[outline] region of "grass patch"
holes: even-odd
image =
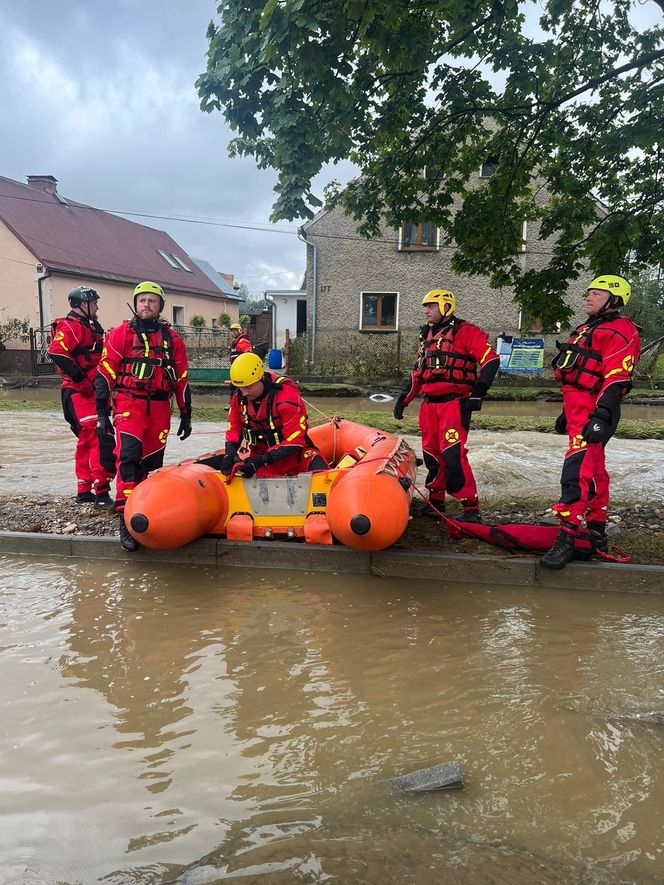
[[[338,410],[330,409],[331,414],[338,414],[347,419],[398,435],[408,434],[416,435],[419,431],[416,407],[414,406],[410,414],[406,414],[401,422],[396,421],[390,413],[342,409]],[[471,428],[477,430],[504,431],[529,431],[547,433],[554,433],[554,418],[521,416],[496,416],[484,415],[480,412],[473,415]],[[636,420],[622,419],[618,428],[617,438],[628,439],[664,439],[664,420]],[[58,400],[48,401],[10,400],[0,400],[0,411],[50,411],[61,408]],[[194,422],[219,422],[227,420],[228,412],[224,406],[197,406],[194,401]],[[309,417],[312,424],[322,423],[313,412]]]
[[[59,396],[55,396],[52,400],[42,401],[8,399],[0,398],[0,411],[14,412],[23,411],[47,411],[60,410],[61,406]]]

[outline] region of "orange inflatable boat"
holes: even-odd
[[[326,470],[286,477],[246,479],[236,475],[228,484],[223,474],[209,466],[190,460],[158,470],[136,488],[127,501],[124,519],[133,536],[144,546],[163,549],[178,547],[205,534],[226,536],[229,540],[248,541],[257,538],[303,538],[307,543],[332,544],[335,540],[355,549],[369,551],[382,549],[397,541],[406,528],[416,471],[416,457],[409,445],[401,438],[344,419],[336,418],[309,431],[310,437],[332,467]]]

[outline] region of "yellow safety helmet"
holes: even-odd
[[[626,305],[630,299],[631,291],[631,286],[626,280],[619,276],[606,274],[597,277],[590,282],[586,291],[589,291],[593,289],[607,292],[611,295],[615,295]]]
[[[261,380],[264,375],[264,368],[262,360],[256,353],[244,353],[237,357],[231,365],[230,372],[230,380],[233,385],[240,388],[247,387]]]
[[[242,328],[240,324],[238,323],[234,323],[229,326],[230,330],[241,330]]]
[[[444,317],[454,313],[456,305],[456,299],[454,295],[451,291],[442,289],[435,289],[427,292],[422,301],[423,305],[434,303],[438,305],[442,316]]]
[[[162,287],[151,281],[145,281],[138,284],[134,290],[133,294],[134,306],[135,310],[137,298],[140,294],[147,293],[157,295],[160,299],[160,311],[163,310],[164,304],[164,293]]]

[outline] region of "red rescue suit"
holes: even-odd
[[[231,397],[229,413],[229,428],[226,434],[226,448],[234,451],[243,443],[249,450],[249,457],[263,455],[268,458],[268,463],[258,468],[256,475],[262,477],[289,475],[326,468],[327,464],[308,436],[308,423],[307,412],[296,384],[288,378],[266,371],[263,377],[264,392],[258,399],[251,401],[237,391]]]
[[[469,510],[477,509],[477,488],[471,467],[468,461],[466,444],[471,414],[471,402],[478,408],[492,383],[499,365],[499,357],[489,342],[487,333],[477,326],[452,316],[434,325],[427,324],[420,330],[420,345],[416,362],[400,398],[405,407],[420,393],[424,394],[419,416],[424,461],[428,469],[426,483],[432,503],[443,504],[446,492],[464,501]]]
[[[620,401],[631,388],[632,374],[640,353],[639,331],[632,321],[612,309],[594,316],[576,328],[566,343],[559,346],[559,352],[553,361],[556,379],[560,381],[569,442],[561,476],[561,498],[551,507],[569,530],[577,530],[584,516],[587,522],[607,522],[610,477],[606,469],[604,448],[609,439],[602,443],[586,443],[581,434],[591,415],[598,414],[604,416],[610,428],[609,438],[614,434],[620,419]]]
[[[168,323],[160,319],[150,322],[133,319],[108,332],[95,383],[98,412],[108,409],[109,398],[112,393],[113,419],[116,435],[114,455],[118,469],[115,510],[122,511],[130,493],[150,472],[162,466],[171,419],[171,400],[174,395],[181,413],[191,414],[191,402],[187,378],[188,365],[184,342]]]
[[[75,469],[78,493],[90,492],[93,488],[96,495],[108,493],[115,470],[105,469],[101,462],[109,459],[100,457],[100,448],[95,429],[97,419],[93,384],[102,351],[104,331],[99,323],[71,310],[67,317],[58,319],[52,323],[51,342],[48,352],[62,378],[61,389],[61,399],[64,417],[77,438],[75,453]]]
[[[242,333],[235,339],[231,341],[230,354],[230,363],[232,364],[235,359],[243,353],[252,352],[252,344],[246,335]]]

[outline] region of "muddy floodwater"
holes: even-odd
[[[394,407],[394,399],[387,402],[374,402],[366,395],[351,397],[320,397],[304,395],[310,418],[315,421],[325,417],[331,417],[340,413],[357,411],[385,413],[391,413]],[[523,417],[555,417],[560,414],[562,406],[560,402],[533,401],[485,401],[482,410],[484,414]],[[0,389],[0,407],[3,398],[54,403],[54,408],[59,407],[59,392],[51,388]],[[661,420],[664,416],[664,405],[655,403],[650,405],[633,404],[628,401],[622,405],[622,417],[632,420]],[[194,415],[196,405],[203,407],[218,407],[227,405],[229,397],[227,392],[215,395],[195,394],[193,398],[194,404]],[[411,404],[407,412],[415,417],[419,405],[419,401]]]
[[[46,412],[4,412],[0,417],[0,494],[74,494],[76,488],[73,463],[74,437],[58,411]],[[479,492],[484,499],[541,495],[553,498],[558,494],[560,474],[567,438],[556,435],[531,432],[496,432],[471,430],[469,457],[477,479]],[[664,441],[612,439],[607,448],[607,467],[612,477],[612,494],[621,500],[660,504],[664,498]],[[193,433],[183,444],[172,431],[167,443],[165,463],[172,463],[223,447],[226,422],[195,422]],[[419,436],[406,436],[407,440],[420,455],[421,449]],[[418,486],[423,489],[426,471],[422,466],[418,474]]]
[[[194,568],[3,558],[0,564],[0,661],[2,665],[0,882],[27,885],[250,882],[289,883],[558,883],[662,882],[664,878],[662,819],[664,781],[664,598],[463,586],[348,576]],[[465,777],[465,790],[409,795],[394,791],[389,778],[454,759]]]

